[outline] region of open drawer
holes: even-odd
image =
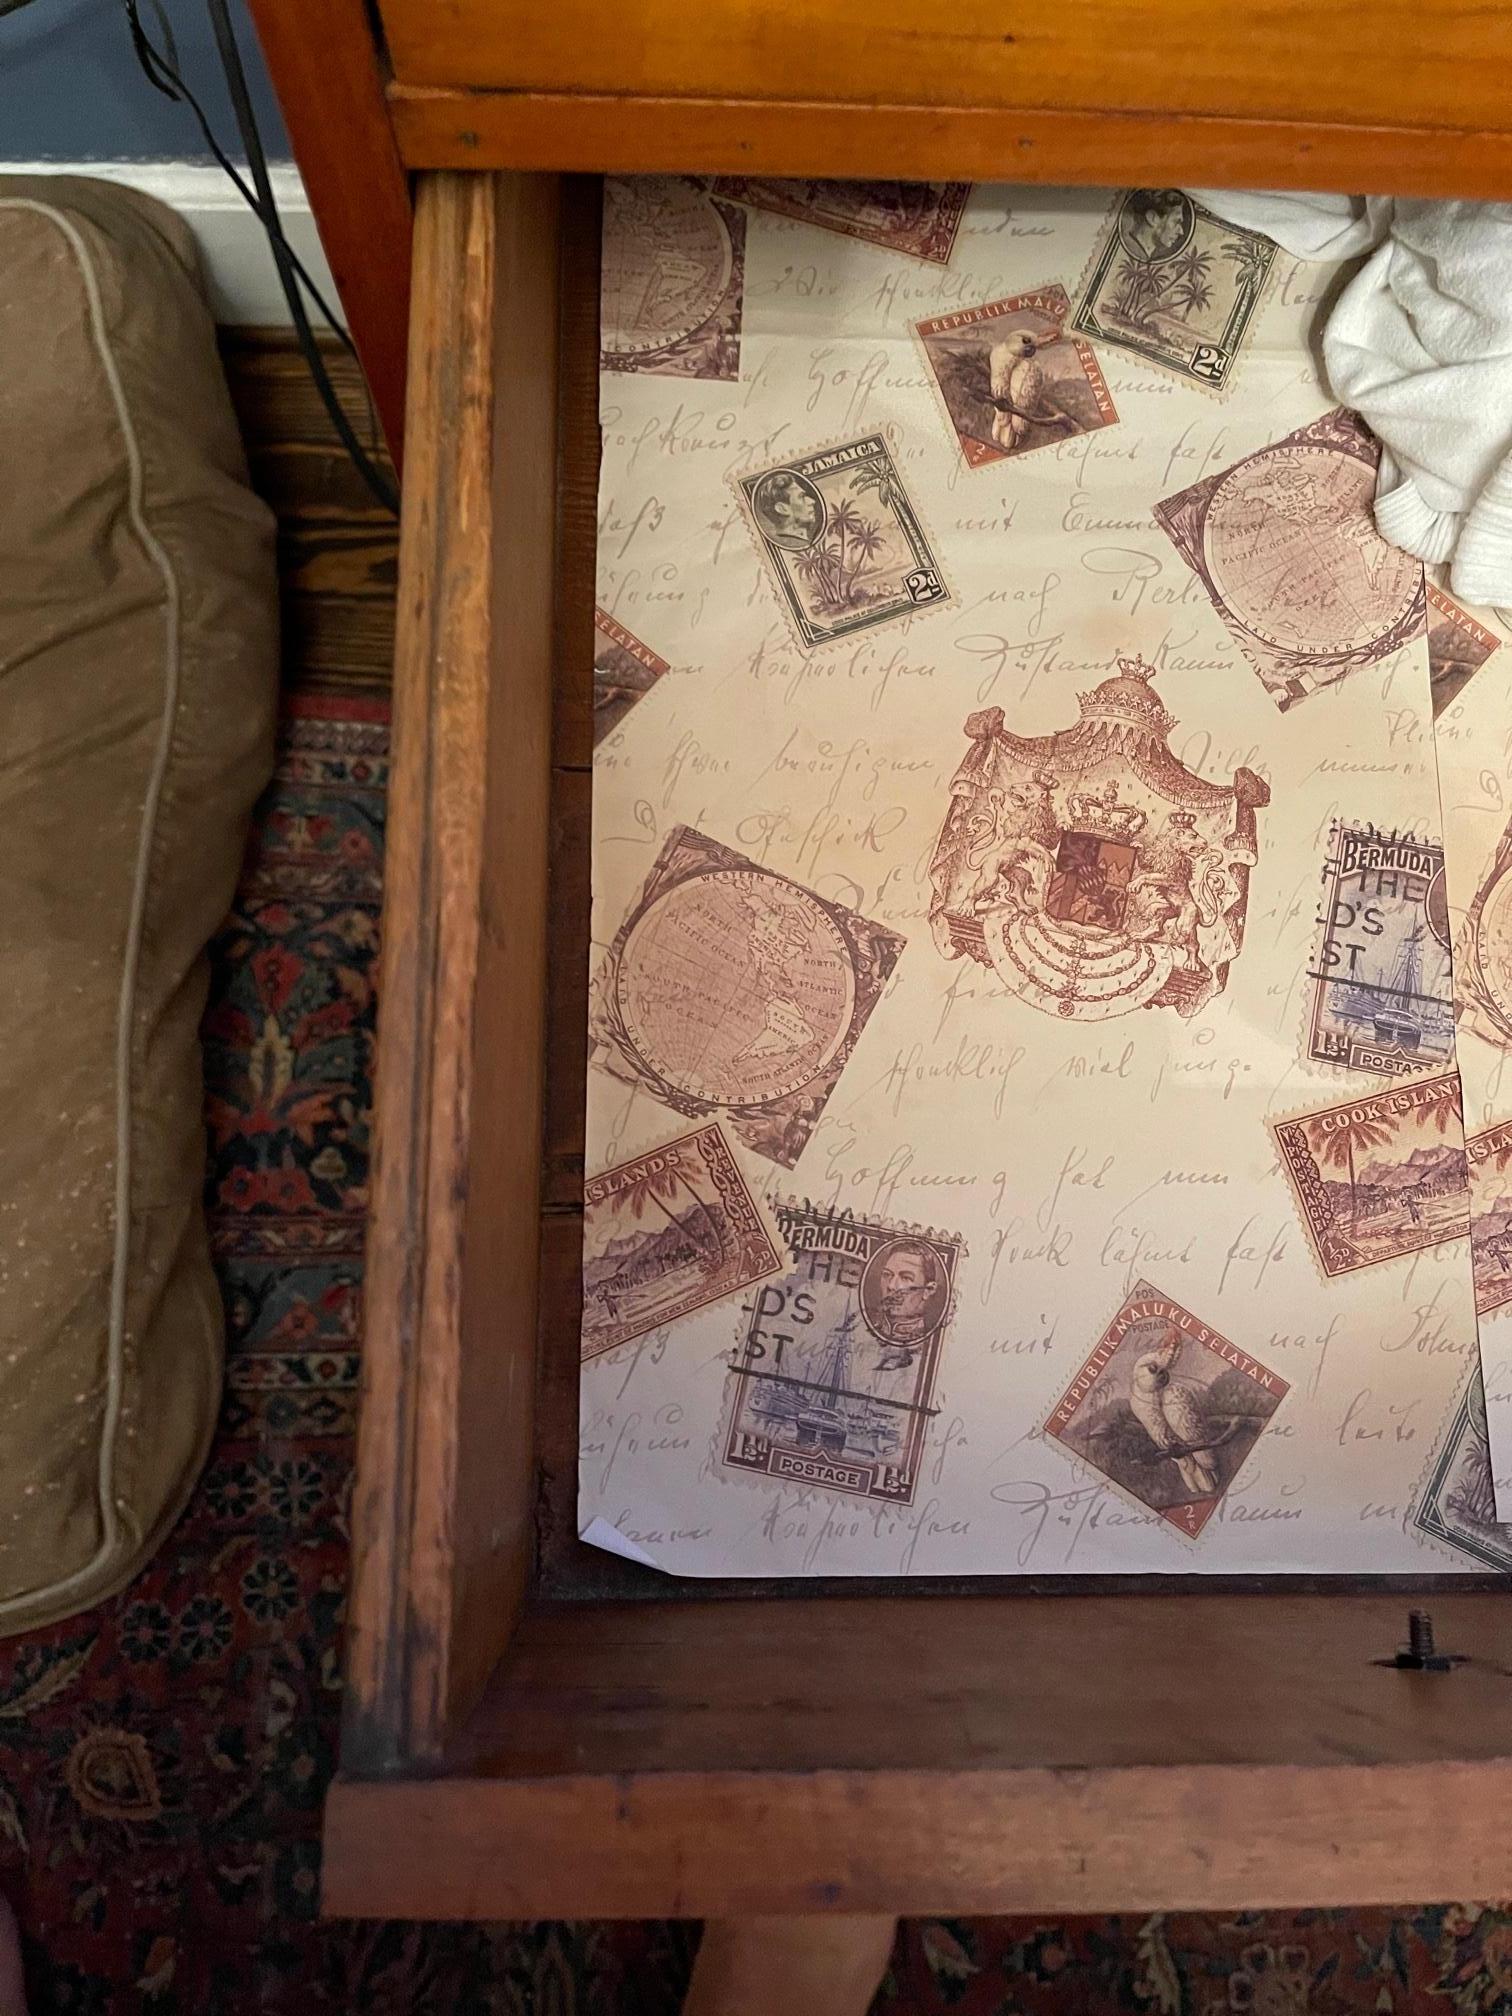
[[[1431,1604],[1442,1648],[1464,1657],[1448,1674],[1394,1667],[1415,1582],[1189,1587],[1162,1580],[773,1587],[677,1584],[580,1546],[575,1516],[597,400],[597,188],[530,174],[426,177],[418,210],[378,1098],[378,1157],[367,1288],[368,1375],[353,1518],[355,1569],[342,1771],[328,1802],[325,1899],[338,1914],[466,1917],[1136,1909],[1409,1902],[1512,1890],[1504,1814],[1512,1786],[1512,1616],[1503,1587],[1447,1577]]]

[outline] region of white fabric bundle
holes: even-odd
[[[1198,191],[1196,199],[1225,219],[1263,232],[1295,256],[1311,260],[1371,255],[1342,291],[1322,334],[1325,367],[1334,396],[1359,411],[1383,444],[1375,511],[1382,537],[1429,562],[1452,561],[1451,586],[1457,597],[1474,604],[1512,604],[1512,204]]]

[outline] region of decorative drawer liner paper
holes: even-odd
[[[1461,609],[1373,530],[1374,440],[1328,396],[1309,337],[1336,274],[1217,221],[1180,194],[654,178],[607,189],[579,1529],[595,1543],[677,1575],[1418,1572],[1512,1568],[1512,1352],[1512,664],[1495,614]]]

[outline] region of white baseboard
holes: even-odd
[[[287,325],[290,318],[262,227],[219,166],[150,161],[0,163],[4,174],[62,174],[93,177],[127,185],[158,198],[182,214],[196,234],[211,289],[217,321],[230,324]],[[341,310],[299,172],[292,163],[271,165],[269,174],[286,237],[316,284],[337,312]]]

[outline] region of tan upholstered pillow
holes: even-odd
[[[205,947],[234,890],[250,807],[269,771],[276,682],[276,593],[270,515],[250,492],[191,241],[172,213],[127,191],[83,180],[0,177],[0,1631],[28,1628],[68,1615],[122,1586],[160,1540],[185,1502],[208,1446],[219,1402],[224,1325],[202,1217],[202,1074],[197,1029],[205,992]]]

